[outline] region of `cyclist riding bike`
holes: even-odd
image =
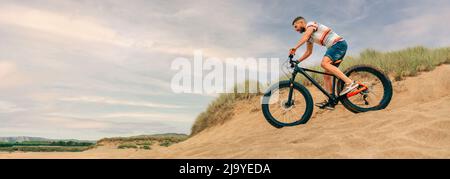
[[[345,95],[350,92],[357,88],[359,85],[354,81],[347,76],[335,65],[340,63],[344,59],[347,49],[347,44],[345,40],[340,36],[333,31],[328,27],[324,25],[320,24],[316,22],[308,22],[302,17],[296,17],[292,23],[293,26],[296,31],[302,34],[304,34],[300,40],[295,47],[290,50],[291,55],[295,54],[296,50],[306,43],[307,44],[307,48],[305,52],[298,60],[299,63],[308,58],[312,54],[313,48],[313,43],[316,43],[327,48],[327,50],[322,60],[321,65],[325,72],[333,74],[345,82],[345,86],[339,96]],[[324,75],[324,82],[325,88],[328,92],[332,92],[332,81],[331,76]],[[329,104],[326,100],[320,103],[316,103],[316,106],[330,110],[334,109],[334,106]]]

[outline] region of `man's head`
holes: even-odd
[[[298,32],[302,33],[306,31],[306,22],[304,18],[300,16],[298,17],[297,17],[293,20],[292,24],[295,30]]]

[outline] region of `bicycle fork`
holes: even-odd
[[[290,83],[289,90],[288,99],[285,105],[287,106],[285,107],[289,107],[293,105],[293,101],[292,99],[293,95],[294,87],[295,78],[297,74],[297,71],[294,71],[290,80],[290,81],[289,85]]]

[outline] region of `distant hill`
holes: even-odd
[[[37,137],[20,136],[15,136],[17,137],[0,137],[0,142],[16,142],[33,141],[53,141],[53,140],[45,138]]]
[[[39,137],[20,136],[15,136],[13,137],[0,137],[0,142],[18,142],[35,141],[66,141],[83,142],[90,142],[95,143],[95,141],[82,140],[70,139],[51,139]]]
[[[175,138],[187,138],[188,136],[187,134],[169,133],[163,133],[165,134],[160,134],[142,135],[135,136],[123,137],[118,137],[104,138],[99,140],[99,141],[106,140],[126,140],[143,139],[148,139],[146,138],[154,139],[158,139]]]
[[[39,137],[20,136],[6,137],[0,137],[0,142],[5,142],[12,143],[16,142],[37,141],[64,141],[85,142],[89,142],[93,143],[107,141],[123,141],[144,140],[155,140],[159,141],[168,140],[173,140],[178,142],[184,140],[188,138],[188,135],[184,134],[170,133],[167,133],[163,134],[144,135],[125,137],[121,137],[105,138],[98,141],[83,140],[71,139],[51,139]]]

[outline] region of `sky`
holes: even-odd
[[[284,59],[288,51],[302,37],[290,27],[293,19],[298,16],[327,25],[346,39],[349,45],[349,55],[356,56],[363,50],[368,48],[384,51],[390,51],[420,45],[428,47],[441,47],[450,45],[450,22],[450,0],[423,1],[417,0],[342,0],[328,1],[322,0],[310,1],[298,0],[286,1],[252,0],[244,1],[194,0],[190,1],[174,0],[159,1],[153,0],[104,0],[100,1],[84,0],[0,0],[0,136],[34,136],[63,139],[82,139],[93,140],[105,137],[163,133],[171,132],[188,134],[197,115],[205,109],[216,96],[200,94],[174,94],[169,86],[175,73],[170,67],[173,60],[179,57],[192,59],[195,50],[202,50],[205,56],[222,58],[245,57]],[[314,54],[305,64],[317,64],[325,51],[323,47],[315,46]]]

